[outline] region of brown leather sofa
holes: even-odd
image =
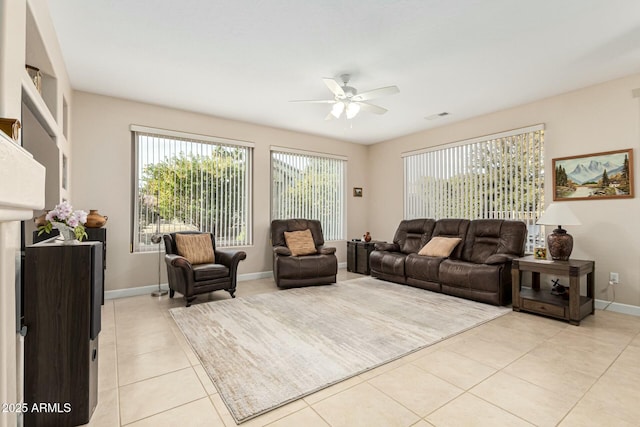
[[[493,219],[468,220],[464,219],[415,219],[401,221],[392,243],[376,243],[375,249],[370,256],[371,275],[381,279],[496,305],[505,305],[511,303],[511,259],[523,256],[527,232],[525,223],[520,221]],[[434,237],[456,237],[462,239],[448,257],[438,257],[419,255],[419,250]]]
[[[271,224],[271,239],[273,247],[273,273],[277,286],[283,288],[330,284],[336,282],[337,269],[338,265],[334,247],[324,247],[324,239],[320,221],[303,219],[287,219],[285,220],[273,220]],[[311,231],[316,250],[315,254],[300,256],[293,256],[286,244],[284,232],[302,231],[307,229]]]

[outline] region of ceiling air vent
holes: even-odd
[[[425,117],[425,119],[429,120],[433,120],[450,115],[450,113],[446,112],[440,112],[442,113],[433,114],[429,116]]]

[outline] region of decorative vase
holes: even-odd
[[[90,210],[89,214],[87,215],[87,219],[84,225],[88,228],[100,228],[104,226],[108,220],[108,216],[103,216],[97,212],[99,210]]]
[[[371,237],[370,232],[365,232],[367,233],[363,236],[365,241],[365,242],[369,242],[371,241]]]
[[[60,222],[56,222],[52,221],[52,226],[59,231],[59,233],[63,240],[62,244],[66,245],[70,245],[78,243],[78,241],[76,237],[75,232],[73,228],[65,224]]]

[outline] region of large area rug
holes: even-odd
[[[293,289],[172,309],[171,314],[196,353],[236,421],[240,423],[289,402],[408,354],[509,312],[507,308],[493,306],[401,285],[394,284],[367,277],[338,283],[334,285]]]

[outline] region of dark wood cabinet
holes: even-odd
[[[368,275],[370,274],[369,259],[370,253],[374,250],[375,242],[353,241],[347,241],[347,271]]]
[[[102,274],[103,292],[101,298],[101,304],[104,304],[104,293],[105,275],[107,256],[107,228],[90,228],[86,227],[85,230],[87,237],[82,241],[97,241],[102,242],[102,249],[103,267]],[[39,235],[37,230],[33,232],[33,240],[34,244],[47,240],[59,235],[59,231],[56,229],[52,229],[50,234],[44,233]]]
[[[87,234],[85,241],[97,241],[102,242],[103,264],[103,268],[107,269],[106,268],[107,241],[107,228],[85,228],[85,231]]]
[[[29,246],[25,248],[24,324],[27,328],[24,349],[24,400],[30,410],[33,404],[46,405],[42,411],[27,411],[24,415],[24,426],[69,426],[85,424],[89,421],[97,403],[98,357],[98,337],[101,327],[101,307],[103,263],[102,242],[82,242],[75,244],[43,243]]]
[[[101,304],[104,304],[104,296],[105,274],[107,258],[107,228],[85,228],[87,235],[86,241],[97,241],[102,242],[102,252],[103,262],[102,277],[103,291],[101,297]]]

